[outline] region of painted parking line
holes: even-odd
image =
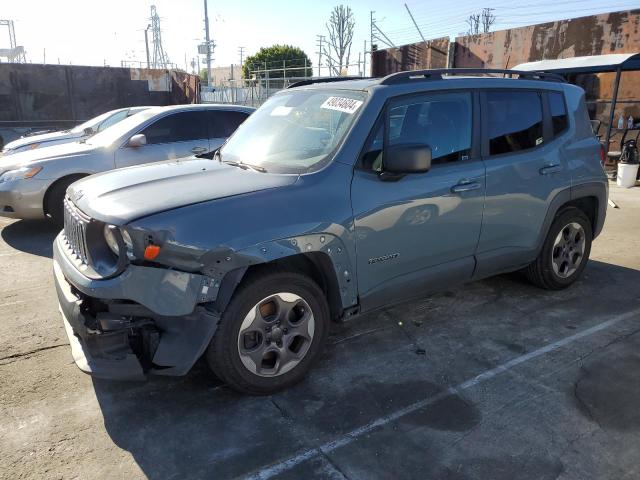
[[[495,377],[517,366],[559,349],[574,342],[604,330],[635,316],[640,315],[640,308],[618,315],[606,321],[513,359],[503,364],[486,371],[454,387],[448,389],[434,396],[421,400],[401,409],[372,421],[333,440],[261,469],[246,477],[250,479],[268,479],[285,472],[305,461],[327,453],[349,444],[375,429],[388,424],[428,406],[453,394],[458,394],[463,391]]]
[[[26,301],[13,301],[15,302],[11,302],[0,304],[0,308],[14,305],[26,303]]]

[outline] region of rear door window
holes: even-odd
[[[568,127],[568,118],[563,94],[559,92],[549,92],[548,95],[550,112],[552,120],[554,138],[564,132]]]
[[[158,144],[189,141],[203,139],[207,139],[206,122],[206,111],[201,111],[181,112],[173,113],[158,120],[140,132],[146,136],[147,144]]]
[[[247,113],[236,111],[208,111],[209,125],[209,138],[225,138],[230,136],[249,115]]]
[[[543,115],[541,97],[540,93],[532,91],[491,91],[486,94],[488,110],[486,116],[488,125],[489,145],[489,155],[497,155],[518,152],[534,148],[543,143]]]

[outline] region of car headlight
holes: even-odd
[[[133,248],[133,243],[129,233],[125,230],[113,225],[106,224],[103,229],[105,240],[109,248],[116,256],[120,256],[120,245],[118,237],[122,238],[126,251],[127,257],[130,259],[134,259]]]
[[[26,166],[18,169],[12,170],[6,172],[0,176],[0,183],[5,182],[23,179],[29,179],[33,177],[39,173],[42,169],[42,167],[26,167]]]
[[[105,240],[108,246],[113,253],[119,256],[119,249],[120,251],[118,240],[116,236],[117,227],[108,224],[104,226],[104,234]]]

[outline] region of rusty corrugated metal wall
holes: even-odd
[[[640,51],[640,9],[631,11],[617,12],[552,22],[473,36],[456,37],[454,66],[461,67],[511,68],[520,63],[538,60],[602,54],[636,52]]]
[[[383,76],[395,72],[409,70],[414,70],[432,68],[446,68],[449,46],[450,42],[448,37],[443,37],[437,39],[398,47],[375,51],[372,54],[371,76]]]
[[[457,37],[452,47],[453,55],[449,62],[452,67],[511,68],[521,63],[539,60],[614,53],[640,53],[640,9],[630,10],[552,22],[472,36]],[[383,76],[394,71],[445,67],[447,62],[424,53],[428,48],[421,42],[394,49],[381,50],[373,53],[372,58],[373,76]],[[585,88],[591,116],[607,124],[614,74],[581,75],[570,80]],[[619,92],[619,103],[616,110],[616,123],[619,115],[626,117],[630,115],[640,121],[640,72],[628,72],[623,74]],[[446,42],[445,37],[432,42]]]

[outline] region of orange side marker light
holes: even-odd
[[[160,246],[151,244],[146,247],[144,253],[144,258],[151,261],[156,259],[160,252]]]

